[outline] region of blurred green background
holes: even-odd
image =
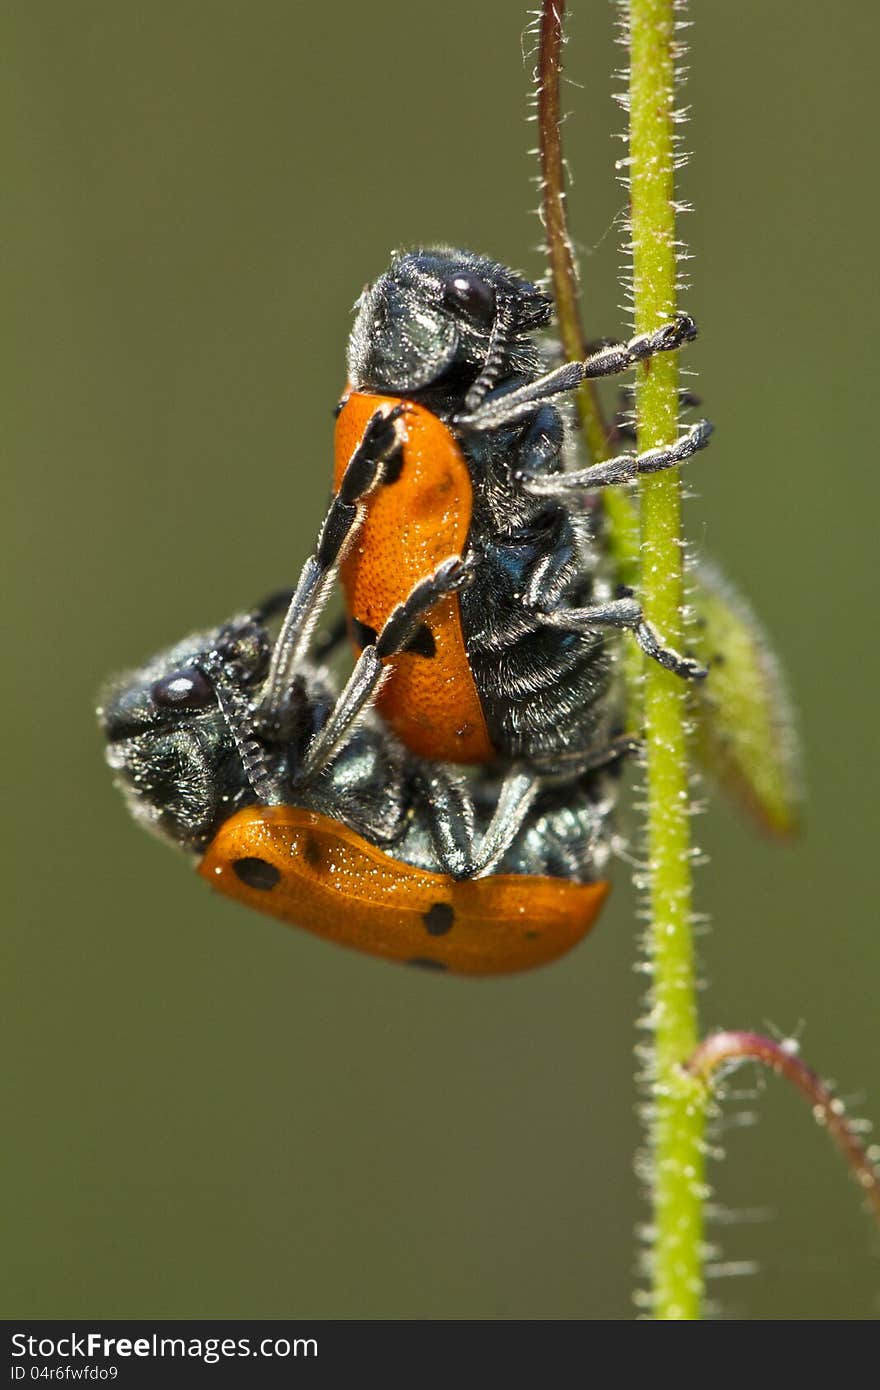
[[[644,1216],[631,1164],[639,1136],[632,1071],[643,980],[633,972],[638,931],[626,864],[597,934],[570,958],[530,977],[478,984],[424,976],[333,949],[209,895],[183,862],[132,826],[104,768],[91,708],[103,677],[292,579],[313,538],[329,488],[332,419],[353,299],[394,247],[446,238],[540,273],[521,8],[504,0],[420,6],[171,0],[12,0],[2,19],[4,149],[7,647],[4,983],[7,1238],[2,1309],[7,1317],[632,1317],[633,1225]],[[703,329],[688,358],[718,432],[709,454],[689,466],[688,528],[697,553],[714,555],[757,605],[790,672],[806,747],[808,827],[795,848],[767,845],[715,798],[695,829],[710,862],[698,875],[699,904],[714,924],[702,941],[704,1024],[798,1031],[807,1055],[862,1112],[880,1118],[875,852],[877,471],[865,421],[876,348],[876,101],[872,57],[880,46],[880,8],[741,2],[694,6],[684,193],[697,207],[682,229],[695,255],[685,302]],[[798,1098],[744,1071],[725,1110],[725,1163],[714,1165],[719,1259],[756,1265],[751,1275],[711,1285],[726,1317],[875,1317],[879,1246],[844,1170]],[[566,135],[591,334],[622,331],[618,111],[611,7],[584,0],[572,17]]]

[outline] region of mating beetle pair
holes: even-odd
[[[551,318],[549,297],[493,260],[441,248],[400,255],[360,300],[349,349],[349,380],[336,425],[336,495],[275,637],[270,636],[273,604],[173,648],[111,689],[101,711],[111,759],[137,816],[201,857],[200,871],[221,890],[282,918],[375,954],[463,973],[488,974],[528,968],[561,954],[587,932],[602,905],[617,762],[626,750],[606,633],[630,628],[645,652],[686,678],[704,675],[696,663],[664,647],[631,594],[612,591],[593,491],[680,463],[708,441],[710,426],[703,420],[669,447],[575,471],[566,470],[564,421],[552,401],[587,377],[609,375],[693,338],[695,325],[684,315],[655,333],[601,348],[586,360],[542,370],[536,336]],[[341,693],[309,654],[311,635],[340,570],[358,660]],[[469,779],[447,765],[477,764]]]

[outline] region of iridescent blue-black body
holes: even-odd
[[[465,559],[472,572],[459,597],[462,635],[492,746],[498,756],[550,769],[620,732],[609,639],[598,627],[570,630],[554,625],[554,616],[588,607],[611,597],[599,511],[587,496],[576,502],[529,493],[527,481],[563,472],[566,449],[565,420],[554,404],[540,400],[524,416],[486,428],[479,424],[480,411],[538,378],[543,366],[536,335],[550,321],[552,302],[541,290],[496,262],[465,252],[445,248],[403,253],[361,298],[349,346],[349,378],[352,389],[410,400],[430,410],[451,431],[467,463],[472,485],[472,507]]]
[[[102,694],[99,716],[111,767],[137,821],[160,837],[196,856],[204,853],[222,825],[237,812],[266,800],[314,811],[350,829],[398,861],[454,877],[467,876],[461,846],[478,839],[496,808],[499,783],[487,768],[466,780],[411,755],[371,712],[315,777],[303,777],[305,751],[332,711],[337,692],[327,670],[303,661],[287,707],[284,732],[252,732],[251,747],[244,750],[229,711],[232,698],[249,707],[259,706],[273,640],[257,614],[247,614],[184,640],[111,683]],[[493,872],[557,877],[578,883],[602,878],[609,854],[608,833],[615,796],[616,771],[613,765],[542,790]],[[247,768],[261,760],[272,796],[262,798]]]

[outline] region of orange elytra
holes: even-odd
[[[405,437],[394,479],[383,483],[368,499],[364,523],[340,568],[350,618],[378,632],[395,607],[406,599],[412,587],[450,556],[464,554],[471,520],[473,493],[467,462],[449,428],[420,404],[380,395],[353,393],[345,399],[335,425],[335,488],[372,415],[382,406],[404,406]],[[388,659],[393,671],[382,687],[375,704],[386,721],[411,750],[424,758],[461,763],[491,762],[495,754],[470,666],[462,628],[458,594],[442,598],[424,619],[433,639],[434,655],[429,659],[415,652],[403,652]]]
[[[249,906],[330,940],[377,956],[429,969],[473,976],[506,974],[531,969],[562,956],[587,934],[599,914],[610,887],[609,882],[575,883],[561,878],[508,874],[461,881],[396,860],[345,826],[317,812],[289,806],[253,806],[242,809],[223,824],[199,864],[199,873],[217,890]]]

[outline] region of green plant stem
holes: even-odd
[[[647,836],[650,920],[647,941],[652,978],[650,1046],[652,1247],[650,1251],[651,1314],[659,1320],[699,1318],[702,1294],[703,1193],[705,1100],[698,1083],[681,1065],[696,1047],[698,1032],[691,913],[690,800],[684,683],[649,660],[644,675],[644,730],[647,768]],[[654,330],[674,314],[676,281],[673,112],[674,72],[674,0],[630,0],[630,164],[635,320],[636,333]],[[683,634],[683,562],[680,483],[677,469],[641,479],[641,596],[646,615],[668,646],[681,647]],[[677,354],[665,353],[643,363],[637,374],[637,426],[640,451],[671,442],[677,434]]]

